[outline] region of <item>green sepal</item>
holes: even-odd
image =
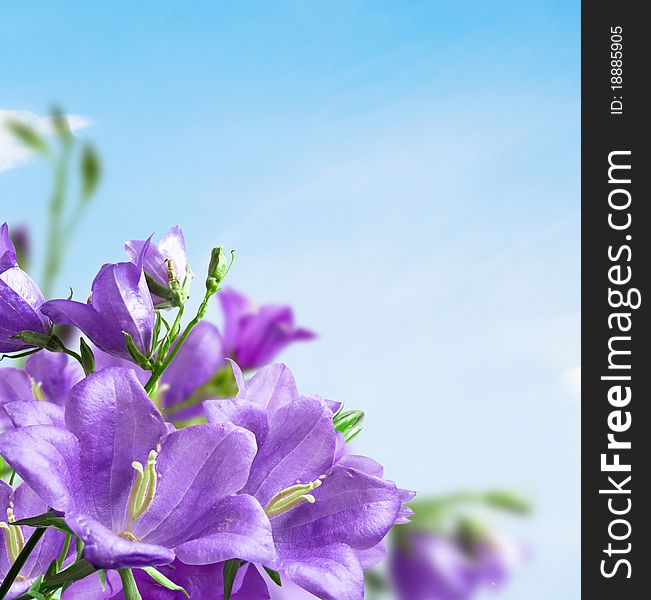
[[[182,592],[187,598],[191,598],[189,594],[183,587],[178,585],[168,578],[154,567],[145,567],[141,569],[146,572],[150,577],[160,585],[170,590]]]
[[[223,596],[223,600],[230,600],[234,582],[236,575],[243,563],[238,559],[229,559],[224,563],[223,572],[223,579],[224,585]]]
[[[100,579],[102,590],[102,592],[105,592],[106,588],[106,571],[103,569],[98,572],[98,574]]]
[[[80,351],[82,367],[83,367],[85,375],[88,375],[95,372],[96,368],[96,364],[94,355],[90,347],[82,336],[80,339]]]
[[[65,352],[66,350],[65,346],[60,338],[53,334],[44,334],[37,332],[25,330],[15,334],[12,338],[20,340],[32,346],[48,350],[52,352]]]
[[[126,332],[123,331],[123,335],[125,336],[125,341],[126,347],[131,357],[136,364],[142,368],[149,371],[153,370],[153,366],[150,359],[144,355],[142,353],[137,347],[131,336]]]
[[[84,545],[83,541],[79,538],[76,538],[75,545],[76,561],[80,561],[82,559],[83,555]]]
[[[364,412],[359,410],[354,410],[343,412],[340,409],[333,418],[335,429],[343,435],[346,443],[352,441],[363,429],[362,424],[364,420],[365,416]]]
[[[45,596],[41,592],[40,590],[43,578],[43,575],[39,575],[32,584],[29,589],[26,593],[27,596],[33,598],[37,600],[47,600]]]
[[[74,535],[72,531],[67,525],[62,517],[56,515],[52,510],[44,514],[15,521],[14,525],[27,526],[37,528],[47,528],[47,527],[56,529],[60,531]]]
[[[234,250],[231,250],[231,258],[230,263],[226,257],[226,253],[223,247],[219,246],[212,249],[210,261],[208,269],[208,275],[206,281],[206,288],[210,294],[213,294],[219,290],[219,286],[226,276],[232,265],[234,258]]]
[[[44,575],[45,578],[49,577],[55,574],[58,570],[58,562],[55,558],[50,564]]]
[[[264,566],[263,568],[272,580],[277,586],[282,587],[282,583],[281,576],[279,572],[268,567]]]

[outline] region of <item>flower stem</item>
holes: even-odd
[[[63,215],[67,185],[67,174],[69,155],[69,146],[64,146],[60,156],[54,166],[54,188],[50,202],[49,213],[49,223],[47,245],[47,256],[41,289],[47,298],[51,293],[53,284],[60,268],[62,240],[61,223]]]
[[[156,366],[149,380],[145,385],[145,391],[150,395],[155,390],[159,380],[162,375],[169,366],[183,344],[187,339],[193,329],[204,317],[207,311],[208,303],[214,292],[211,290],[207,290],[203,300],[194,318],[187,325],[175,345],[173,345],[161,363]],[[183,309],[179,309],[179,313],[171,330],[172,334],[180,322],[180,318]]]
[[[122,583],[124,595],[127,600],[142,600],[142,596],[140,594],[131,569],[120,569],[119,572]]]
[[[47,528],[37,528],[27,541],[24,547],[10,568],[0,587],[0,600],[2,600],[6,596],[20,572],[26,561],[38,543],[45,533]],[[138,595],[133,598],[140,598]]]
[[[60,571],[62,568],[70,547],[72,536],[71,538],[71,534],[67,533],[65,537],[64,544],[56,564],[57,564],[57,571]]]

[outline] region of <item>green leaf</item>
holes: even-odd
[[[43,527],[50,527],[67,533],[74,534],[67,525],[62,517],[58,516],[50,510],[49,512],[33,517],[18,520],[13,524],[18,525],[38,528]]]
[[[76,562],[66,569],[44,580],[40,591],[54,591],[65,585],[67,585],[84,578],[94,573],[97,569],[84,560],[81,560]]]
[[[101,175],[101,166],[99,157],[92,145],[86,143],[81,150],[80,165],[81,173],[82,198],[87,201],[95,192],[99,183]]]
[[[31,126],[21,121],[13,120],[9,120],[6,124],[9,131],[31,151],[44,155],[48,153],[48,146],[43,137]]]
[[[282,582],[280,574],[278,571],[271,569],[265,566],[264,567],[264,568],[267,573],[274,583],[279,586],[282,587]]]
[[[80,337],[80,353],[82,360],[82,364],[85,374],[88,375],[95,372],[96,368],[95,358],[92,350],[83,337]]]
[[[102,569],[98,573],[100,579],[102,590],[102,592],[105,592],[106,588],[106,571]]]
[[[183,593],[187,598],[190,598],[189,594],[183,587],[176,584],[168,578],[163,574],[153,567],[145,567],[141,569],[144,571],[153,579],[160,585],[168,589],[175,591],[179,591]]]
[[[223,592],[223,600],[230,600],[234,581],[238,571],[242,563],[239,559],[229,559],[224,563],[223,572],[224,589]]]

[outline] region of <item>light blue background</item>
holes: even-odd
[[[515,600],[566,600],[579,598],[579,400],[567,378],[579,362],[579,2],[517,2],[298,2],[25,2],[0,5],[0,107],[44,113],[53,99],[93,121],[85,135],[96,141],[105,162],[105,181],[79,235],[74,239],[59,292],[64,295],[70,284],[83,298],[100,263],[120,259],[123,240],[162,232],[178,221],[185,229],[195,270],[202,273],[212,243],[237,248],[237,260],[229,281],[259,300],[290,301],[301,322],[322,334],[318,342],[295,347],[284,355],[304,391],[316,391],[368,411],[368,424],[358,448],[380,459],[400,484],[428,493],[494,485],[510,486],[531,496],[538,508],[532,520],[505,524],[533,547],[534,560],[518,570],[503,597]],[[30,223],[40,251],[49,178],[43,164],[35,162],[0,174],[1,220]]]

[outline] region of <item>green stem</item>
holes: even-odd
[[[47,256],[41,289],[46,297],[50,296],[54,281],[60,268],[62,244],[61,222],[63,215],[67,183],[67,171],[69,155],[69,147],[65,146],[55,164],[54,188],[50,203],[49,213],[50,217],[47,242]]]
[[[142,596],[140,594],[138,589],[131,569],[120,569],[119,572],[122,583],[124,595],[127,600],[142,600]]]
[[[195,317],[190,321],[179,338],[177,343],[171,348],[165,358],[154,370],[150,378],[145,386],[145,391],[150,395],[155,390],[159,380],[162,375],[168,367],[194,328],[204,317],[207,311],[208,302],[213,294],[207,291]],[[174,332],[175,327],[180,321],[180,317],[177,313],[177,318],[171,331]],[[178,312],[181,313],[181,308]]]
[[[64,544],[62,548],[61,552],[57,561],[57,571],[60,571],[62,568],[70,547],[72,536],[68,533],[65,537]]]
[[[6,596],[15,580],[19,574],[26,561],[40,540],[46,532],[47,528],[37,528],[25,544],[23,549],[18,556],[10,568],[0,587],[0,600],[2,600]]]

